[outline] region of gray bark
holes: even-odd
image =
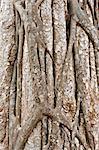
[[[0,87],[0,150],[85,150],[99,150],[99,128],[98,130],[99,122],[99,93],[98,89],[99,83],[99,46],[98,29],[99,25],[98,8],[98,1],[80,0],[36,0],[0,0],[0,74],[1,78]]]

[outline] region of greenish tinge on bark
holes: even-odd
[[[98,38],[99,30],[99,11],[98,0],[93,1],[89,0],[26,0],[0,0],[0,77],[1,75],[0,84],[0,150],[99,150],[99,75],[99,36]]]

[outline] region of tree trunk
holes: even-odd
[[[93,1],[91,0],[45,0],[0,0],[0,74],[1,78],[0,87],[0,150],[99,150],[99,95],[98,91],[99,81],[99,43],[98,39],[99,19],[98,0]]]

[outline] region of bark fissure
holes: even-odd
[[[53,67],[53,73],[54,87],[54,109],[56,107],[56,103],[57,99],[56,94],[56,88],[55,87],[56,83],[55,80],[56,82],[56,78],[55,65],[56,60],[55,56],[56,58],[55,53],[55,45],[54,41],[55,39],[55,35],[54,22],[53,9],[53,5],[54,1],[52,0],[51,2],[52,16],[52,22],[53,36],[53,60],[54,58]]]
[[[17,92],[16,107],[16,117],[18,118],[20,125],[21,123],[21,105],[22,91],[22,64],[23,52],[24,38],[24,33],[23,24],[22,22],[19,30],[19,46],[18,51],[17,66]]]
[[[90,49],[89,51],[89,64],[90,76],[90,81],[91,79],[92,74],[91,71],[91,66],[90,53]],[[90,43],[89,45],[89,50],[90,48]]]

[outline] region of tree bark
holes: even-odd
[[[1,77],[0,88],[0,150],[99,150],[99,128],[98,130],[99,122],[99,92],[98,88],[99,84],[99,39],[98,34],[99,32],[98,1],[80,0],[13,0],[0,0],[0,73]]]

